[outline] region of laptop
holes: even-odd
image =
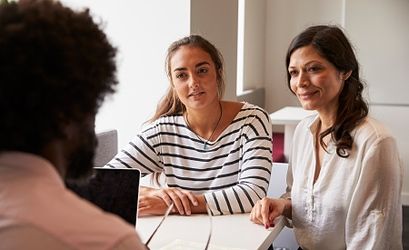
[[[138,213],[139,184],[141,175],[139,169],[98,168],[100,167],[94,169],[94,175],[86,181],[78,183],[67,182],[66,186],[78,195],[94,204],[104,210],[119,216],[132,225],[136,226]]]

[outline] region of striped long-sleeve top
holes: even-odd
[[[199,139],[195,133],[189,129],[182,115],[163,116],[151,124],[139,134],[108,163],[108,167],[118,167],[139,168],[143,174],[155,172],[161,172],[165,174],[168,187],[176,187],[199,194],[204,194],[205,199],[213,215],[217,215],[250,212],[255,202],[266,195],[271,173],[272,159],[272,125],[268,114],[262,109],[246,102],[231,123],[219,136],[215,141],[204,144],[205,139]]]

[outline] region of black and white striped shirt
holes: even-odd
[[[212,213],[216,215],[250,212],[255,202],[266,195],[271,173],[272,161],[272,125],[268,114],[261,108],[246,102],[231,123],[219,136],[214,142],[208,142],[204,149],[204,139],[200,140],[188,127],[182,115],[175,115],[162,117],[155,121],[146,129],[138,135],[108,163],[108,167],[118,167],[139,168],[143,174],[155,172],[164,172],[168,186],[184,189],[196,193],[203,193]]]

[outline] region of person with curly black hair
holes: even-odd
[[[296,238],[302,249],[402,249],[402,212],[401,195],[403,167],[400,163],[396,142],[389,131],[378,121],[368,116],[368,107],[362,95],[364,85],[359,75],[359,65],[350,43],[340,27],[327,25],[310,26],[294,38],[289,47],[286,60],[288,87],[296,95],[305,110],[317,110],[316,114],[307,117],[298,124],[294,134],[292,152],[287,175],[287,192],[279,199],[264,198],[255,205],[251,214],[251,220],[269,227],[277,216],[283,215],[292,221]]]
[[[94,22],[89,10],[74,11],[58,2],[50,0],[23,0],[16,2],[1,1],[0,6],[0,201],[0,249],[145,249],[133,228],[117,217],[106,213],[87,202],[79,198],[65,187],[64,180],[86,177],[92,172],[94,150],[96,145],[94,126],[95,116],[106,95],[114,93],[117,84],[116,71],[116,49],[110,43],[99,25]]]

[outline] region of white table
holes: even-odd
[[[297,125],[302,119],[309,115],[316,113],[315,111],[304,110],[302,107],[288,106],[270,114],[270,117],[273,125],[284,125],[284,154],[287,160],[289,158],[291,149],[291,145],[294,132]]]
[[[212,221],[213,227],[212,232],[212,236],[209,249],[258,249],[264,250],[268,248],[283,228],[284,222],[282,218],[277,218],[274,228],[267,229],[250,221],[248,212],[245,214],[241,214],[218,216],[213,216]],[[166,247],[177,239],[194,242],[201,246],[196,249],[204,249],[208,237],[210,222],[207,214],[202,214],[198,215],[185,216],[175,215],[171,215],[167,217],[149,244],[150,249],[180,249],[175,247]],[[149,237],[160,221],[162,217],[160,216],[138,218],[136,229],[144,243]]]

